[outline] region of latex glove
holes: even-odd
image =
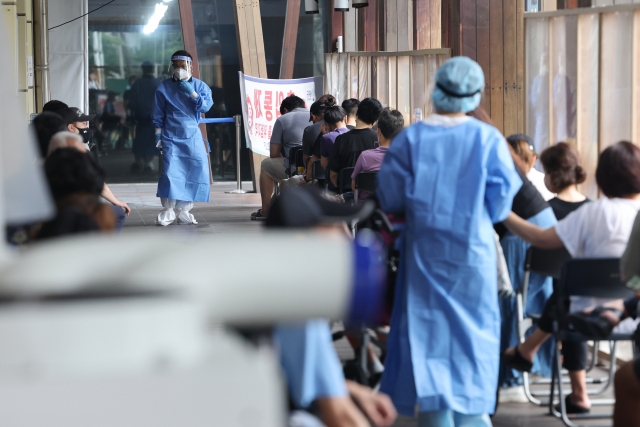
[[[181,80],[179,84],[180,85],[180,89],[188,95],[190,95],[195,92],[193,85],[189,82],[184,80]]]
[[[162,149],[161,138],[161,133],[156,133],[155,136],[155,145],[158,150],[160,150]]]

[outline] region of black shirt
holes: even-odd
[[[548,205],[549,204],[553,210],[557,220],[559,221],[563,219],[575,210],[576,210],[586,203],[590,202],[590,200],[586,199],[580,202],[567,202],[556,197],[548,201]]]
[[[368,127],[364,129],[354,129],[337,137],[333,149],[333,151],[329,159],[329,169],[334,172],[338,173],[343,169],[349,167],[354,167],[359,156],[362,151],[375,148],[376,143],[378,142],[377,133]]]

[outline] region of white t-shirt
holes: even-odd
[[[555,225],[555,231],[566,248],[573,258],[596,258],[621,257],[627,245],[633,226],[635,218],[640,210],[640,201],[627,199],[602,197],[596,201],[584,204]]]
[[[547,201],[555,197],[555,194],[548,190],[544,181],[545,174],[533,168],[531,168],[530,172],[526,175],[529,180],[543,197],[545,201]]]
[[[566,248],[573,258],[612,258],[621,257],[625,250],[630,237],[634,222],[640,208],[640,201],[627,199],[602,197],[596,201],[584,204],[555,225],[555,231]],[[571,312],[580,311],[587,307],[600,305],[611,300],[609,299],[582,297],[571,297]]]

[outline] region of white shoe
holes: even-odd
[[[191,213],[182,211],[179,211],[177,218],[177,224],[182,225],[197,225],[198,223],[195,218]]]
[[[499,403],[527,403],[528,400],[524,392],[524,386],[514,386],[516,387],[500,388],[499,393]]]

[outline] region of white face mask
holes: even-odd
[[[182,68],[178,68],[174,70],[173,76],[178,80],[187,80],[191,78],[191,73],[187,71]]]

